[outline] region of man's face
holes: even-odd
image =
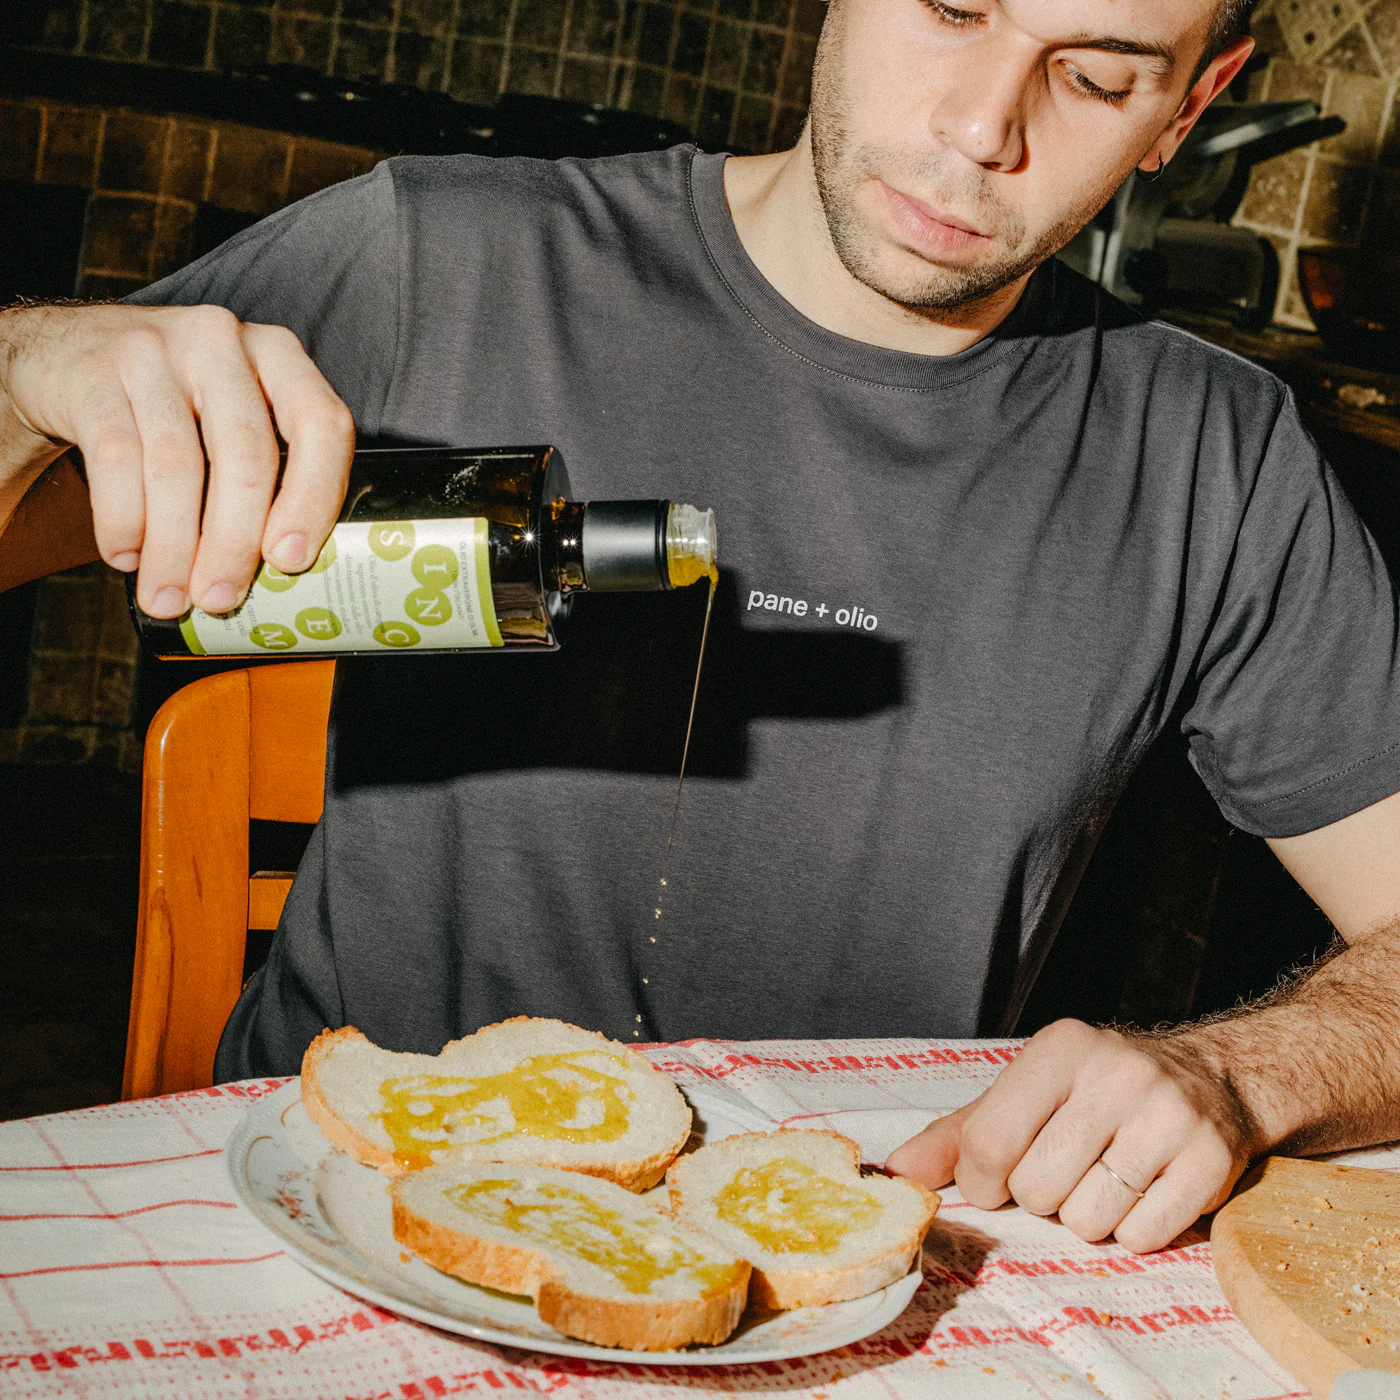
[[[867,286],[901,305],[947,310],[970,306],[1017,280],[1063,245],[1088,222],[1173,120],[1203,49],[1218,0],[957,0],[832,0],[814,70],[809,130],[818,186],[833,241],[846,270]]]

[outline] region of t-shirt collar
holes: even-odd
[[[937,390],[952,387],[1010,358],[1026,355],[1048,328],[1053,303],[1054,260],[1036,271],[1013,312],[988,336],[962,352],[945,356],[921,354],[877,346],[830,331],[809,319],[779,293],[753,263],[737,234],[724,190],[724,155],[695,151],[690,172],[690,195],[695,220],[713,266],[736,302],[760,328],[795,356],[842,376],[898,389]]]

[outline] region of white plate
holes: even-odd
[[[238,1199],[277,1237],[289,1255],[332,1284],[387,1309],[439,1328],[496,1344],[570,1356],[658,1365],[726,1365],[771,1361],[828,1351],[869,1336],[894,1320],[906,1307],[922,1279],[918,1270],[880,1291],[858,1300],[745,1320],[722,1345],[661,1353],[601,1347],[567,1338],[541,1320],[531,1301],[458,1281],[404,1251],[392,1235],[390,1202],[384,1176],[332,1149],[304,1111],[297,1079],[246,1109],[224,1150],[224,1164]],[[697,1112],[695,1127],[708,1142],[765,1126],[749,1111],[740,1116],[722,1097],[686,1090]]]

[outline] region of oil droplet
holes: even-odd
[[[651,936],[649,940],[653,944],[657,942],[656,936]]]
[[[665,877],[662,877],[659,882],[662,887],[666,886],[668,882]]]
[[[644,977],[641,980],[644,985],[649,984],[649,979]]]
[[[662,909],[658,907],[654,909],[654,917],[658,919],[662,916]]]
[[[637,1022],[641,1023],[642,1018],[639,1013],[635,1018]]]

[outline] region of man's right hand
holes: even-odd
[[[139,569],[137,599],[143,609],[157,618],[180,616],[192,602],[209,612],[226,613],[242,600],[262,557],[289,574],[310,566],[338,516],[354,447],[354,424],[350,413],[289,329],[244,323],[222,308],[98,306],[17,308],[0,313],[0,537],[27,488],[69,447],[78,447],[84,459],[97,546],[102,558],[120,571]],[[278,433],[289,446],[286,467],[278,487]]]

